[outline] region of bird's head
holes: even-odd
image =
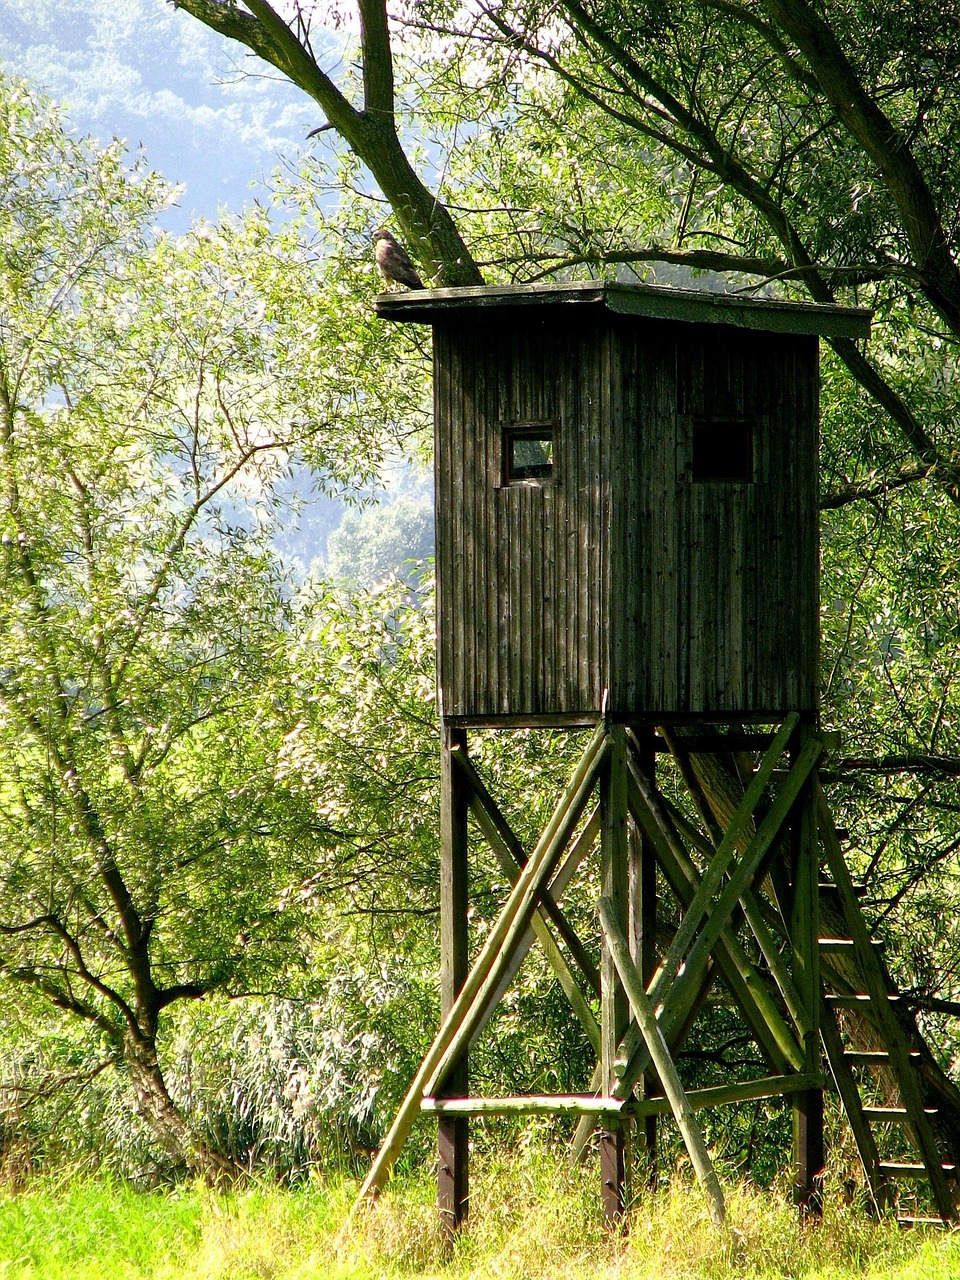
[[[381,227],[374,232],[372,238],[374,246],[382,240],[395,244],[395,238],[387,228]]]

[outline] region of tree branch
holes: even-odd
[[[364,109],[366,113],[376,116],[391,129],[395,130],[395,111],[393,65],[387,16],[385,6],[380,0],[358,0],[361,31],[362,63],[364,94]]]
[[[897,274],[900,269],[892,265],[887,267],[847,266],[791,266],[786,260],[705,249],[677,250],[655,245],[639,249],[599,249],[578,254],[527,254],[482,262],[480,266],[531,263],[547,264],[542,271],[530,278],[536,280],[579,265],[628,265],[634,263],[662,263],[685,266],[697,271],[734,272],[763,277],[756,288],[772,282],[802,279],[811,272],[820,273],[831,286],[842,283],[846,285],[876,282]]]
[[[122,1044],[122,1037],[117,1026],[91,1005],[78,999],[40,974],[33,968],[9,965],[0,960],[0,972],[9,980],[31,987],[45,995],[54,1006],[71,1013],[97,1027],[111,1043],[119,1048]]]
[[[834,775],[859,774],[891,775],[900,773],[923,774],[933,774],[945,777],[960,777],[960,757],[925,753],[907,753],[903,754],[891,754],[873,757],[845,757],[834,762],[831,771]]]
[[[171,0],[175,7],[229,38],[245,45],[279,70],[320,105],[328,121],[356,155],[369,168],[395,214],[408,244],[424,265],[428,274],[446,286],[483,284],[482,276],[444,204],[424,185],[412,167],[397,136],[394,121],[392,57],[384,0],[363,0],[361,8],[365,110],[357,111],[315,61],[311,52],[267,0],[244,0],[252,14],[244,14],[228,0]]]
[[[954,1017],[960,1017],[960,1002],[948,1000],[938,997],[923,995],[911,992],[901,993],[908,1002],[915,1009],[944,1014]]]
[[[880,170],[899,213],[922,283],[923,293],[955,334],[960,335],[960,271],[950,252],[949,239],[919,165],[904,139],[873,98],[865,90],[830,26],[806,0],[761,0],[766,10],[801,50],[834,112]]]
[[[875,470],[864,480],[853,482],[836,491],[821,496],[819,505],[821,510],[837,509],[856,501],[880,497],[916,482],[931,477],[936,469],[936,464],[921,463],[904,465],[891,477],[880,476]]]
[[[119,1010],[134,1035],[140,1037],[141,1031],[133,1011],[120,994],[97,978],[89,969],[84,959],[78,942],[55,914],[49,913],[15,925],[0,924],[0,935],[15,936],[38,930],[48,930],[63,943],[73,960],[76,973],[86,984],[111,1003]]]

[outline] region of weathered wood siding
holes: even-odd
[[[817,339],[702,326],[621,326],[609,339],[620,360],[611,362],[619,397],[613,416],[620,439],[612,454],[610,675],[611,707],[628,714],[759,714],[816,708],[819,621],[818,598],[818,400]],[[753,441],[751,481],[695,481],[692,471],[693,424],[746,419]]]
[[[449,720],[534,723],[550,717],[583,718],[600,713],[605,689],[616,716],[704,715],[757,717],[816,706],[818,614],[817,418],[817,340],[724,327],[619,318],[588,307],[446,317],[434,324],[440,680],[443,714]],[[753,462],[751,481],[695,481],[691,476],[693,423],[728,419],[752,422]],[[503,426],[528,423],[554,424],[557,479],[549,484],[505,484],[501,451]]]
[[[610,493],[601,468],[604,429],[600,382],[600,332],[551,317],[527,314],[510,324],[501,316],[435,325],[435,391],[440,683],[445,717],[491,718],[589,714],[598,709],[602,692],[605,612],[604,525]],[[502,427],[520,423],[554,423],[557,482],[543,485],[503,484]]]

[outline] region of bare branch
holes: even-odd
[[[951,254],[948,236],[922,172],[905,140],[880,108],[876,99],[866,91],[830,26],[806,0],[762,0],[765,8],[801,50],[837,116],[877,166],[898,209],[926,297],[955,334],[960,334],[960,270]]]
[[[122,997],[90,971],[83,956],[79,943],[56,915],[51,913],[14,925],[0,924],[0,935],[14,936],[38,930],[46,930],[61,940],[73,961],[76,973],[85,983],[115,1006],[121,1013],[134,1035],[139,1037],[140,1029],[133,1011]]]
[[[873,470],[865,479],[848,484],[841,489],[821,496],[819,505],[822,510],[837,509],[856,501],[882,497],[906,486],[931,477],[936,472],[936,464],[914,463],[903,466],[893,476],[883,476]]]
[[[892,775],[905,773],[914,774],[932,774],[944,777],[960,777],[960,757],[943,755],[918,753],[906,753],[869,757],[845,757],[835,762],[831,771],[837,775],[854,774]]]
[[[72,1014],[97,1027],[110,1042],[118,1046],[123,1042],[119,1028],[93,1006],[76,998],[70,993],[30,967],[5,965],[0,961],[0,972],[6,978],[19,984],[29,986],[45,995],[54,1006]]]

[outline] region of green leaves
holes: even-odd
[[[330,288],[327,270],[294,222],[275,228],[264,208],[171,238],[151,225],[171,190],[138,160],[128,169],[119,143],[103,151],[70,135],[54,110],[14,82],[0,82],[0,498],[0,975],[97,1028],[124,1055],[146,1111],[167,1137],[179,1128],[155,1058],[161,1014],[174,1001],[214,991],[265,990],[305,961],[313,901],[301,888],[330,840],[312,792],[283,765],[292,726],[290,636],[296,617],[292,589],[271,538],[286,510],[281,487],[293,467],[312,467],[318,486],[333,490],[366,483],[396,438],[398,415],[377,410],[391,399],[391,379],[372,376],[366,358],[378,344],[350,289]]]

